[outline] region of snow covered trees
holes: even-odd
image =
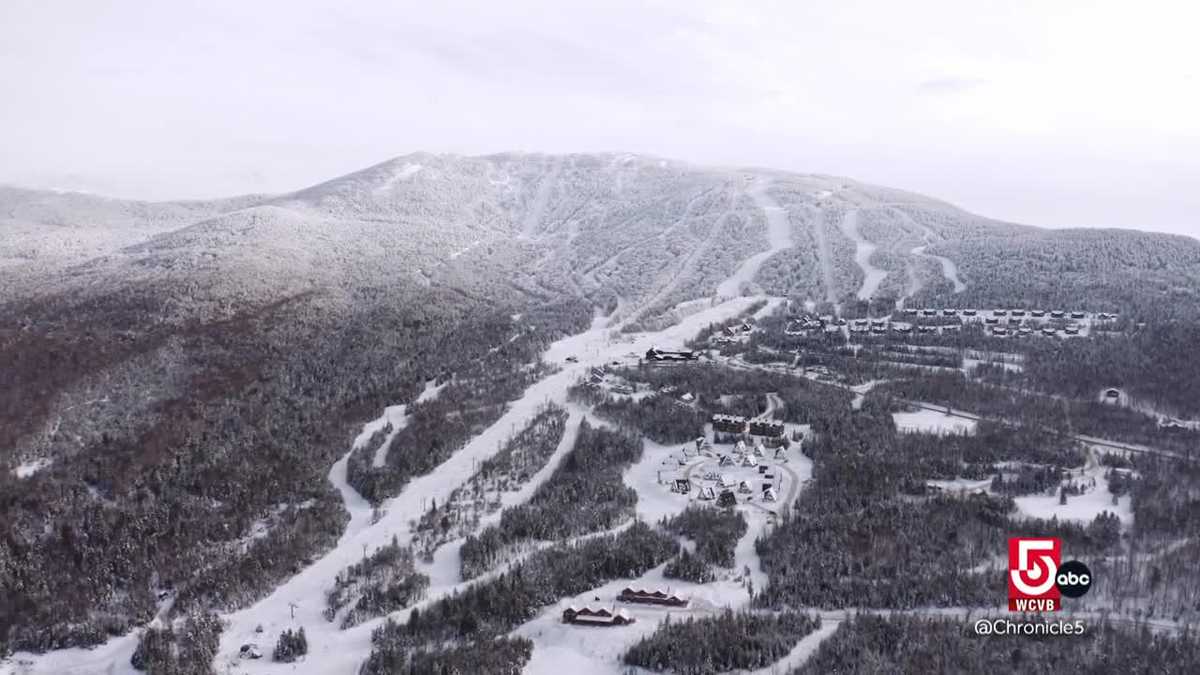
[[[654,633],[634,644],[624,656],[624,664],[683,675],[711,675],[736,670],[748,670],[766,667],[784,657],[801,638],[820,627],[820,617],[790,612],[774,614],[726,611],[715,616],[679,621],[665,620]]]
[[[307,654],[308,648],[307,639],[302,625],[298,630],[285,629],[280,635],[272,655],[275,661],[286,663],[293,662]]]

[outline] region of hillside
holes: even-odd
[[[34,652],[95,645],[157,620],[287,606],[281,583],[326,583],[352,563],[359,545],[407,535],[426,498],[441,501],[544,403],[565,403],[566,392],[587,370],[653,347],[679,348],[708,325],[756,311],[751,298],[837,304],[846,309],[941,302],[946,306],[1062,306],[1156,320],[1200,318],[1200,242],[1183,237],[1110,230],[1044,230],[986,219],[929,198],[834,177],[751,169],[718,169],[635,155],[501,155],[465,157],[419,153],[397,158],[293,193],[191,202],[146,203],[0,187],[0,484],[0,519],[10,525],[0,543],[0,648]]]

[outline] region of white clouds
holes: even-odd
[[[633,150],[705,162],[764,165],[846,175],[927,192],[992,215],[1044,224],[1089,223],[1200,231],[1186,185],[1200,170],[1200,92],[1195,80],[1200,51],[1189,34],[1199,11],[1181,3],[1072,2],[842,2],[838,3],[612,2],[585,7],[571,3],[271,3],[34,2],[7,0],[0,10],[0,180],[47,184],[72,180],[107,192],[160,198],[288,189],[410,151]]]

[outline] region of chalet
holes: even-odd
[[[870,322],[866,319],[855,319],[852,324],[855,327],[866,328]]]
[[[1053,337],[1057,335],[1057,330],[1050,328],[1043,328],[1041,332],[1044,336]]]
[[[994,309],[993,312],[993,316],[998,317],[1007,316],[1007,310],[1001,309]]]
[[[998,336],[1002,337],[1008,335],[1008,329],[1003,327],[996,326],[992,328],[991,332],[993,336]]]
[[[611,610],[604,608],[594,608],[586,607],[570,607],[563,611],[563,622],[582,625],[615,626],[633,624],[636,620],[623,609]]]
[[[786,448],[781,447],[776,450],[774,457],[777,460],[782,460],[786,461]]]
[[[999,323],[999,319],[994,317],[987,317],[989,318],[985,318],[985,323],[989,325],[995,325]]]
[[[767,486],[762,493],[762,500],[766,502],[774,502],[778,500],[777,494],[775,488]]]
[[[738,492],[744,494],[748,494],[752,493],[752,489],[748,481],[741,481],[738,487]]]
[[[943,316],[951,317],[956,316],[957,310],[952,308],[942,309]]]
[[[749,429],[750,435],[768,437],[778,437],[783,435],[785,431],[785,427],[783,423],[777,421],[757,419],[750,421]]]
[[[714,431],[737,434],[746,433],[747,418],[739,416],[722,414],[717,414],[712,417],[712,423]]]
[[[756,455],[749,453],[744,455],[741,463],[743,467],[754,467],[758,466],[758,459]]]
[[[1026,311],[1022,309],[1014,309],[1010,311],[1013,317],[1023,317],[1026,315]]]
[[[942,326],[943,332],[951,331],[959,331],[963,325],[955,323],[957,324],[953,324]]]
[[[973,309],[963,309],[961,313],[965,316],[973,317],[977,315],[977,310]]]
[[[1068,325],[1064,330],[1065,334],[1070,335],[1078,335],[1080,332],[1080,328],[1076,325]]]
[[[1022,336],[1028,336],[1033,334],[1033,329],[1026,326],[1024,326],[1018,329],[1018,334]]]
[[[1022,319],[1013,317],[1015,318],[1009,318],[1008,323],[1010,325],[1019,325],[1022,323]]]
[[[723,488],[731,488],[736,485],[736,481],[728,476],[723,476],[718,480],[718,485]]]
[[[885,334],[888,330],[882,326],[874,326],[871,330],[872,333],[879,335]]]
[[[719,481],[722,476],[719,472],[713,471],[707,471],[704,476],[705,480]]]
[[[1066,313],[1062,310],[1051,310],[1050,313],[1051,318],[1060,319],[1065,318]]]
[[[1046,314],[1045,310],[1032,310],[1031,315],[1036,318],[1043,318]]]
[[[673,351],[660,350],[652,347],[645,353],[645,360],[649,362],[664,362],[691,361],[699,359],[699,354],[691,350]]]
[[[1074,311],[1070,313],[1070,317],[1077,320],[1085,318],[1086,314],[1080,311]]]
[[[691,490],[691,483],[689,479],[685,478],[676,478],[673,483],[672,491],[676,493],[687,495]]]
[[[735,462],[731,456],[726,454],[720,456],[718,465],[722,467],[730,467],[735,466]]]
[[[732,490],[726,489],[720,493],[717,502],[719,506],[726,508],[736,506],[737,502],[736,496]]]
[[[921,311],[923,315],[928,317],[937,316],[937,309],[925,309]]]
[[[618,601],[640,604],[649,604],[676,607],[683,607],[688,604],[688,600],[676,594],[665,592],[659,589],[654,590],[626,587],[617,596]]]
[[[935,333],[937,330],[937,326],[927,325],[922,325],[917,327],[920,333],[927,334]]]
[[[704,501],[711,501],[716,499],[716,496],[714,488],[710,486],[702,486],[699,490],[697,498]]]
[[[908,324],[893,324],[892,329],[896,332],[902,334],[910,334],[912,331],[912,326]]]
[[[902,310],[904,315],[909,316],[915,316],[918,314],[918,310],[914,308],[906,308]]]

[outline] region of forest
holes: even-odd
[[[960,673],[964,675],[981,675],[999,672],[1017,672],[1044,675],[1119,673],[1188,673],[1200,670],[1200,643],[1192,633],[1172,634],[1155,632],[1146,627],[1119,627],[1103,622],[1086,621],[1084,635],[1060,636],[994,635],[979,637],[973,633],[972,620],[894,615],[858,614],[843,622],[832,636],[823,641],[811,658],[789,675],[824,675],[828,673],[857,673],[865,675],[889,675],[901,672]]]
[[[373,651],[361,670],[362,675],[371,675],[400,672],[416,649],[453,640],[489,640],[503,635],[536,616],[543,607],[619,578],[636,578],[675,555],[679,548],[674,539],[639,521],[615,535],[603,535],[572,544],[561,544],[536,552],[497,576],[471,585],[466,590],[443,598],[422,609],[413,609],[405,623],[389,620],[372,634]]]
[[[695,553],[705,562],[730,569],[734,566],[734,550],[738,542],[748,529],[748,524],[744,515],[740,511],[715,508],[691,503],[685,510],[669,519],[665,519],[661,525],[667,531],[687,537],[696,543]]]
[[[490,526],[478,535],[468,536],[461,549],[463,579],[471,579],[491,569],[503,559],[506,550],[524,541],[554,541],[612,528],[632,516],[638,494],[623,483],[623,471],[642,456],[643,445],[640,438],[620,432],[591,426],[586,419],[581,422],[575,444],[548,479],[540,485],[528,501],[502,510],[499,525]]]
[[[545,465],[556,450],[566,430],[567,412],[561,406],[549,404],[539,411],[527,426],[506,442],[499,451],[482,462],[475,473],[462,485],[454,489],[445,504],[432,503],[427,511],[421,515],[414,537],[414,545],[425,562],[432,562],[434,551],[443,544],[455,538],[464,537],[476,530],[483,515],[499,509],[503,493],[520,490]]]
[[[669,614],[653,633],[634,644],[625,654],[623,660],[626,665],[682,675],[714,675],[739,669],[746,670],[766,667],[786,656],[800,639],[820,627],[820,617],[799,613],[759,614],[742,611],[727,610],[714,616],[673,620]]]
[[[334,586],[326,594],[325,618],[332,622],[344,607],[351,607],[342,617],[341,628],[347,628],[370,618],[383,615],[407,607],[421,599],[429,584],[429,577],[416,571],[413,553],[410,548],[400,546],[394,535],[392,542],[378,548],[370,555],[344,569],[334,581]]]

